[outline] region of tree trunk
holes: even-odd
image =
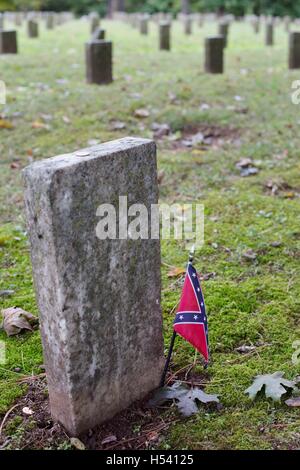
[[[190,15],[190,0],[181,0],[182,8],[182,14],[188,15],[189,13]]]

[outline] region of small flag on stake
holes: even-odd
[[[160,387],[164,386],[168,369],[170,362],[174,346],[177,333],[194,346],[203,356],[207,367],[209,359],[208,334],[208,326],[204,300],[200,284],[199,277],[196,270],[193,265],[194,251],[194,246],[190,252],[188,265],[181,298],[178,310],[175,318],[172,338],[160,383]]]
[[[209,359],[208,338],[208,326],[204,300],[200,284],[199,277],[191,261],[189,261],[180,302],[174,323],[174,331],[189,342],[202,354],[207,363]]]

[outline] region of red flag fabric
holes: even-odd
[[[183,288],[182,295],[174,323],[174,331],[184,338],[196,348],[203,356],[207,363],[209,359],[208,336],[208,326],[204,300],[198,275],[191,262],[189,262]]]

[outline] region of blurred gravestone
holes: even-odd
[[[125,138],[71,154],[63,155],[34,163],[24,170],[26,212],[31,245],[31,255],[36,293],[40,313],[41,329],[52,417],[63,424],[71,435],[77,435],[111,418],[134,401],[142,398],[158,386],[164,364],[161,309],[160,304],[160,239],[129,239],[123,236],[115,239],[100,239],[96,236],[100,215],[98,207],[102,204],[110,204],[118,213],[119,196],[128,196],[128,209],[134,204],[142,204],[150,217],[152,204],[158,204],[158,192],[155,142],[137,138]]]
[[[101,84],[108,84],[113,81],[112,66],[112,42],[103,40],[93,40],[85,44],[86,64],[86,78],[88,83]]]
[[[274,27],[273,22],[272,20],[268,20],[266,24],[266,35],[265,42],[267,46],[272,46],[274,42]]]
[[[168,52],[171,48],[170,32],[171,28],[171,24],[169,22],[162,21],[159,25],[159,38],[160,50],[168,50]]]
[[[103,40],[105,39],[105,30],[99,27],[100,28],[97,28],[94,32],[92,36],[92,41]]]
[[[214,37],[206,38],[205,43],[205,71],[208,73],[219,74],[223,73],[224,67],[224,36],[216,36]]]
[[[289,69],[299,69],[300,67],[300,32],[291,32],[289,35]]]
[[[222,22],[221,20],[218,26],[218,34],[224,38],[224,47],[227,47],[228,42],[229,24],[227,21],[223,20]]]
[[[37,38],[39,34],[39,29],[37,21],[33,20],[34,19],[29,19],[27,23],[27,28],[28,36],[31,38]]]
[[[192,33],[192,17],[190,16],[186,16],[183,18],[184,32],[187,35],[191,35]]]
[[[55,18],[54,13],[50,12],[49,11],[46,15],[46,28],[50,30],[54,28],[55,20]]]
[[[0,54],[17,54],[18,50],[17,49],[17,35],[16,31],[1,31],[0,29]]]
[[[90,22],[91,34],[93,34],[94,33],[96,29],[100,27],[100,18],[98,14],[96,13],[92,13],[90,16]]]
[[[139,23],[140,33],[143,35],[148,35],[148,17],[144,16],[139,19]]]

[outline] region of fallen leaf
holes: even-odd
[[[235,352],[236,351],[242,354],[246,354],[251,352],[255,350],[256,348],[257,347],[253,346],[242,345],[242,346],[235,348]]]
[[[9,121],[2,119],[0,119],[0,129],[13,129],[14,127],[14,125]]]
[[[2,311],[3,321],[2,327],[8,336],[16,335],[20,333],[24,329],[32,331],[33,330],[33,326],[37,324],[39,319],[30,313],[25,311],[20,308],[16,307],[12,307]]]
[[[69,117],[67,116],[63,116],[62,119],[64,123],[69,124],[71,123],[71,121]]]
[[[293,407],[300,407],[300,397],[294,397],[292,398],[285,401],[285,402],[288,406]]]
[[[163,124],[153,123],[151,127],[154,133],[154,137],[159,138],[161,138],[170,134],[171,130],[170,126],[166,123]]]
[[[22,412],[26,415],[30,416],[34,414],[33,410],[32,410],[28,407],[24,407],[22,410]]]
[[[118,130],[122,130],[126,128],[127,127],[125,122],[119,121],[113,121],[111,125],[111,129],[116,131]]]
[[[48,125],[40,121],[34,121],[31,126],[34,129],[48,129],[49,127]]]
[[[172,267],[169,271],[167,275],[169,278],[174,277],[178,277],[186,273],[186,269],[179,267]]]
[[[0,293],[0,297],[7,297],[12,295],[16,292],[13,290],[1,290]]]
[[[103,445],[108,444],[114,442],[118,441],[117,440],[117,437],[115,435],[111,435],[107,437],[102,440],[101,443]]]
[[[259,170],[257,168],[253,167],[249,167],[249,168],[242,169],[240,174],[241,174],[242,177],[247,177],[255,175],[259,173]]]
[[[20,168],[20,164],[17,162],[13,162],[10,164],[10,168],[13,169],[18,169]]]
[[[236,167],[239,168],[246,168],[253,165],[253,160],[249,158],[242,158],[241,160],[236,163]]]
[[[282,395],[287,393],[287,388],[297,390],[296,383],[295,381],[290,381],[283,378],[284,373],[280,372],[276,372],[271,374],[260,375],[256,376],[254,380],[252,385],[244,392],[248,394],[250,399],[254,400],[258,392],[265,388],[265,394],[267,398],[271,398],[275,401],[280,401]]]
[[[157,390],[154,396],[147,404],[151,407],[155,407],[163,404],[167,401],[172,400],[176,400],[176,404],[181,414],[188,417],[198,412],[198,407],[196,403],[196,400],[206,404],[209,403],[219,403],[218,395],[209,395],[207,394],[197,387],[189,388],[184,385],[180,382],[176,382],[170,387],[167,386]]]
[[[257,258],[257,253],[256,253],[251,249],[249,249],[242,254],[243,258],[245,258],[245,259],[253,261],[254,260]]]
[[[78,450],[85,450],[86,448],[83,442],[77,438],[70,438],[70,441],[73,447],[74,447]]]
[[[134,112],[135,117],[142,118],[146,118],[150,116],[150,114],[148,110],[146,109],[136,109]]]

